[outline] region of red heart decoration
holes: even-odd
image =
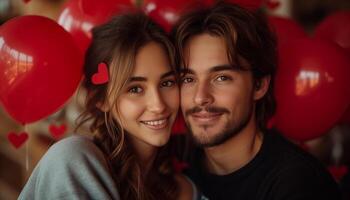
[[[185,169],[189,167],[188,163],[181,161],[177,160],[179,159],[173,158],[172,162],[175,170],[176,172],[180,173]]]
[[[29,136],[28,135],[26,132],[22,132],[18,134],[17,134],[14,132],[9,132],[7,136],[9,141],[10,141],[13,146],[17,149],[23,145],[25,143]]]
[[[347,166],[343,165],[339,166],[329,166],[328,169],[329,171],[332,175],[335,180],[340,181],[345,174],[348,173],[348,169]]]
[[[266,3],[268,8],[272,10],[273,10],[279,7],[281,3],[277,0],[268,0]]]
[[[179,134],[184,134],[186,131],[185,121],[184,120],[181,113],[179,113],[176,119],[172,128],[172,132],[174,135]]]
[[[27,3],[31,1],[32,0],[23,0],[24,3]]]
[[[108,70],[107,65],[103,62],[98,65],[98,72],[93,75],[92,78],[92,82],[96,85],[107,83],[109,81]]]
[[[63,136],[67,129],[66,125],[63,124],[59,126],[51,125],[49,126],[49,130],[51,134],[53,137],[54,138],[57,140],[61,138]]]

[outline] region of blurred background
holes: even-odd
[[[174,0],[170,1],[160,0],[13,0],[0,0],[0,98],[0,178],[0,200],[16,199],[36,164],[51,145],[62,138],[72,135],[76,125],[75,121],[81,112],[84,105],[84,90],[76,87],[82,76],[73,77],[77,81],[66,87],[66,73],[70,73],[70,68],[56,76],[63,75],[52,86],[43,80],[39,86],[32,82],[22,83],[18,79],[11,80],[23,84],[30,85],[26,92],[21,92],[24,96],[9,97],[10,91],[17,95],[21,90],[11,90],[6,69],[25,67],[40,67],[28,57],[24,65],[19,62],[19,53],[12,64],[7,56],[14,56],[15,44],[19,47],[28,46],[33,49],[38,42],[44,40],[45,51],[68,64],[74,63],[78,58],[68,58],[54,46],[56,40],[67,42],[63,36],[55,35],[61,33],[53,27],[52,32],[39,38],[32,36],[41,34],[52,25],[40,28],[26,26],[24,22],[17,20],[17,29],[10,29],[9,21],[22,16],[35,15],[47,17],[65,29],[72,37],[77,50],[83,55],[91,38],[90,28],[102,23],[115,13],[136,9],[141,9],[152,17],[168,31],[179,16],[191,8],[211,5],[214,1],[202,0]],[[278,108],[275,117],[271,120],[269,125],[282,131],[285,136],[315,156],[326,165],[343,190],[344,199],[350,199],[350,180],[348,168],[350,164],[350,61],[350,0],[344,0],[237,0],[231,0],[231,2],[239,3],[251,9],[260,9],[268,14],[271,27],[276,32],[279,42],[280,68],[277,75],[275,92],[277,97]],[[45,95],[54,97],[61,94],[66,96],[50,109],[39,107],[27,112],[22,111],[29,108],[26,101],[39,99],[43,105],[51,99],[45,99]],[[181,134],[186,131],[180,118],[174,126],[174,134]],[[34,90],[48,84],[51,91],[34,95]],[[50,67],[60,68],[49,60],[44,62]],[[87,128],[83,126],[78,133],[89,134]],[[32,51],[38,56],[33,59],[46,59],[40,57],[44,53]],[[20,33],[29,37],[19,37]],[[76,63],[81,63],[82,55]],[[41,111],[46,112],[40,115]]]

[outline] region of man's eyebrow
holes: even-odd
[[[210,68],[209,72],[213,72],[224,71],[228,70],[233,71],[238,70],[236,69],[231,65],[227,64],[223,64],[225,65],[220,65],[214,66]]]
[[[209,70],[210,73],[215,72],[228,70],[233,71],[238,70],[233,67],[234,66],[227,64],[223,64],[225,65],[219,65],[211,67]],[[182,68],[180,71],[181,74],[194,74],[196,73],[192,70],[187,68]]]
[[[181,68],[180,70],[180,74],[195,74],[193,70],[186,68]]]
[[[161,79],[163,79],[167,77],[175,75],[175,71],[171,70],[172,71],[167,72],[162,75],[161,74]]]

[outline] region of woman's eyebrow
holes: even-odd
[[[147,78],[145,77],[137,76],[133,76],[135,77],[130,77],[128,81],[129,82],[141,82],[139,81],[146,82],[147,80]]]
[[[129,78],[128,80],[129,84],[131,82],[146,82],[148,79],[146,77],[138,76],[133,76]],[[171,71],[169,71],[161,75],[161,79],[171,76],[175,75],[175,73],[172,69]]]

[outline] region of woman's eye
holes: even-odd
[[[189,83],[193,82],[193,79],[189,77],[186,77],[182,79],[182,83]]]
[[[215,79],[218,81],[223,81],[232,80],[230,77],[226,76],[219,76]]]
[[[140,93],[144,90],[140,87],[133,87],[129,89],[128,92],[131,93]]]
[[[174,85],[175,83],[176,82],[172,80],[168,80],[161,83],[162,88],[163,87],[170,87]]]

